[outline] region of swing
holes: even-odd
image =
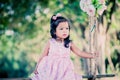
[[[98,28],[97,30],[98,26],[98,21],[96,17],[91,17],[90,15],[89,20],[89,27],[90,25],[89,32],[89,52],[92,52],[97,50],[98,52],[97,45],[97,35],[98,37],[97,32]],[[89,80],[96,80],[96,78],[100,78],[111,77],[115,77],[115,74],[100,74],[96,75],[97,64],[96,66],[97,62],[95,61],[98,59],[96,58],[94,59],[89,59],[88,63],[89,61],[89,66],[90,68],[88,73],[90,74],[86,76],[82,76],[83,78],[87,78]],[[94,53],[93,55],[95,56]]]
[[[98,36],[96,32],[99,30],[97,30],[98,26],[97,20],[98,22],[97,18],[99,17],[100,14],[101,16],[104,11],[105,9],[106,11],[107,7],[105,4],[105,0],[80,0],[80,4],[79,4],[81,9],[89,15],[89,27],[90,25],[89,32],[89,52],[94,52],[98,51],[97,47],[98,49],[97,43],[98,45],[97,40],[98,42],[97,37]],[[97,60],[96,62],[97,58],[93,59],[90,59],[88,60],[89,66],[90,67],[88,71],[89,75],[85,76],[82,77],[84,78],[88,78],[88,80],[95,80],[97,78],[109,77],[113,77],[116,75],[114,74],[110,74],[100,75],[96,75]],[[103,53],[102,51],[101,55]],[[93,55],[94,57],[94,54]]]

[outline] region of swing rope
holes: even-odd
[[[96,37],[97,39],[96,30],[97,25],[96,22],[97,24],[97,19],[95,17],[91,17],[90,15],[89,20],[89,27],[90,25],[89,30],[89,52],[91,52],[92,54],[93,51],[96,52],[95,50],[98,50],[96,49],[97,47],[97,42]],[[89,74],[92,78],[94,80],[96,76],[96,71],[97,67],[96,60],[97,58],[93,59],[91,59],[89,60],[90,66]],[[91,55],[96,56],[94,54]],[[94,64],[94,65],[91,64],[95,63]],[[94,29],[95,27],[95,31]],[[95,38],[95,39],[94,40],[94,38]]]
[[[96,17],[91,17],[90,15],[89,20],[89,27],[90,25],[89,30],[89,52],[91,52],[92,54],[93,51],[96,52],[98,51],[98,47],[96,46],[98,45],[97,42],[98,44],[97,38],[98,34],[97,30],[98,32],[98,21]],[[90,68],[89,71],[89,75],[85,76],[82,77],[84,78],[88,78],[88,80],[95,80],[97,78],[109,77],[113,77],[116,75],[114,74],[110,74],[100,75],[96,75],[97,69],[97,58],[98,60],[97,56],[95,59],[89,59],[89,64]],[[96,56],[94,54],[91,55]]]

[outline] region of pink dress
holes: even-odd
[[[82,77],[81,76],[74,73],[74,67],[72,62],[70,58],[70,46],[69,48],[65,48],[63,44],[62,43],[58,43],[55,39],[51,38],[53,39],[50,39],[50,47],[48,56],[45,56],[41,61],[38,67],[38,74],[34,75],[32,78],[32,80],[82,80]]]

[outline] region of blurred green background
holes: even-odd
[[[88,22],[89,18],[88,15],[81,10],[79,4],[79,0],[0,0],[0,78],[8,78],[27,77],[32,73],[35,68],[36,63],[41,54],[43,47],[48,39],[50,38],[49,30],[50,28],[50,19],[52,15],[59,12],[71,22],[71,38],[77,45],[83,51],[86,47],[90,47],[88,45],[88,38],[86,38],[86,35],[88,35],[88,26],[89,28]],[[103,31],[105,32],[101,33],[107,37],[105,43],[103,43],[107,48],[107,49],[109,53],[110,54],[104,53],[105,59],[104,58],[105,66],[105,73],[111,73],[114,71],[119,77],[120,73],[120,22],[120,0],[106,0],[107,9],[103,14],[100,21],[99,21],[103,26],[104,24]],[[81,74],[83,75],[86,73],[82,70],[83,64],[82,66],[83,61],[82,59],[72,54],[71,57],[75,65],[76,71]],[[106,41],[109,45],[109,47],[105,45]]]

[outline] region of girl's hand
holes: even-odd
[[[35,68],[34,74],[38,74],[37,68],[36,70]]]
[[[97,52],[91,52],[91,53],[93,56],[93,58],[99,57],[99,53]]]

